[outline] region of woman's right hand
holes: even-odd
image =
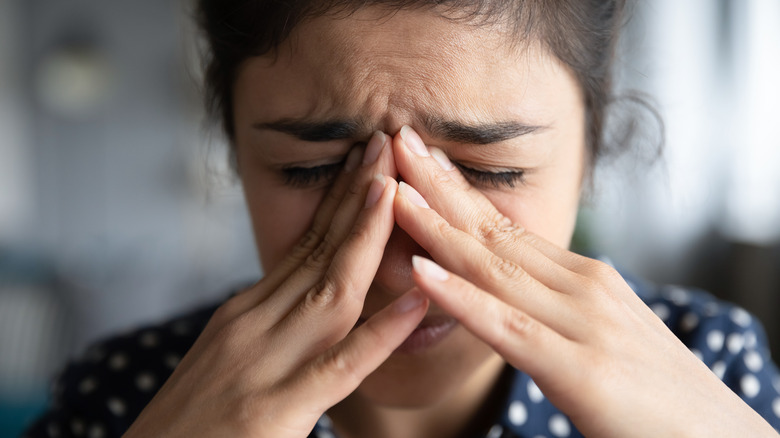
[[[413,289],[353,330],[361,312],[365,296],[381,261],[386,243],[394,226],[393,201],[398,186],[393,178],[379,175],[395,175],[396,171],[389,136],[376,133],[362,154],[362,148],[353,148],[341,173],[320,206],[311,228],[296,247],[260,282],[232,298],[218,309],[198,339],[168,380],[127,432],[126,437],[173,436],[305,437],[326,410],[347,396],[403,342],[425,315],[428,303],[419,292]]]

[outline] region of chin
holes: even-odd
[[[383,407],[401,409],[418,409],[433,406],[451,399],[467,388],[480,385],[481,380],[493,381],[489,376],[482,376],[485,366],[500,360],[491,348],[477,339],[462,327],[458,326],[445,341],[427,350],[410,353],[395,352],[376,370],[363,381],[354,394],[364,401]]]

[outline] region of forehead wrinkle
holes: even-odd
[[[296,42],[288,60],[297,70],[312,71],[323,70],[326,74],[312,75],[313,85],[321,92],[308,104],[310,116],[327,117],[361,117],[372,125],[389,126],[393,120],[412,122],[431,114],[438,114],[454,120],[489,122],[493,116],[506,118],[509,114],[490,114],[499,109],[487,102],[486,96],[496,95],[494,71],[506,67],[507,59],[519,59],[517,47],[507,47],[503,36],[497,36],[483,28],[445,20],[434,22],[434,26],[454,26],[455,31],[432,32],[426,27],[418,28],[402,19],[402,12],[376,23],[353,15],[345,18],[319,17],[303,23],[296,30]],[[475,43],[484,48],[508,51],[514,56],[486,56],[469,52]],[[524,57],[529,63],[529,47],[525,44]],[[524,66],[516,64],[514,68],[519,72]],[[474,80],[479,81],[477,90],[473,88]],[[384,33],[394,38],[381,38]],[[525,94],[523,89],[513,93]]]

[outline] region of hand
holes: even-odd
[[[259,283],[229,300],[218,309],[199,338],[169,379],[128,431],[127,437],[173,436],[306,437],[323,412],[350,394],[368,374],[378,367],[415,328],[427,311],[427,301],[417,290],[407,293],[353,330],[361,312],[365,296],[382,258],[385,245],[394,226],[393,201],[397,186],[392,178],[374,175],[396,175],[389,137],[380,133],[374,135],[366,148],[364,163],[360,164],[363,154],[360,148],[351,151],[344,169],[321,204],[311,229],[283,261]]]
[[[636,436],[777,436],[773,429],[719,380],[703,363],[696,358],[633,292],[616,271],[608,265],[561,249],[507,219],[454,169],[440,151],[431,150],[437,157],[412,152],[401,134],[393,139],[397,167],[404,180],[395,198],[396,222],[440,264],[415,256],[413,279],[420,290],[517,368],[529,374],[549,400],[566,414],[585,436],[619,437]],[[423,143],[408,127],[402,133],[410,142]]]

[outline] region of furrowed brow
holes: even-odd
[[[256,123],[252,126],[257,129],[268,129],[273,130],[287,134],[308,142],[326,142],[335,140],[350,139],[354,138],[364,130],[359,123],[352,121],[342,121],[338,120],[330,121],[313,121],[294,119],[282,119],[277,121],[262,123]]]
[[[439,118],[428,118],[425,122],[426,127],[431,136],[445,140],[460,143],[469,144],[484,145],[502,142],[524,135],[532,133],[545,128],[544,126],[540,126],[530,125],[518,122],[501,122],[478,124],[468,124],[457,121],[444,120]]]

